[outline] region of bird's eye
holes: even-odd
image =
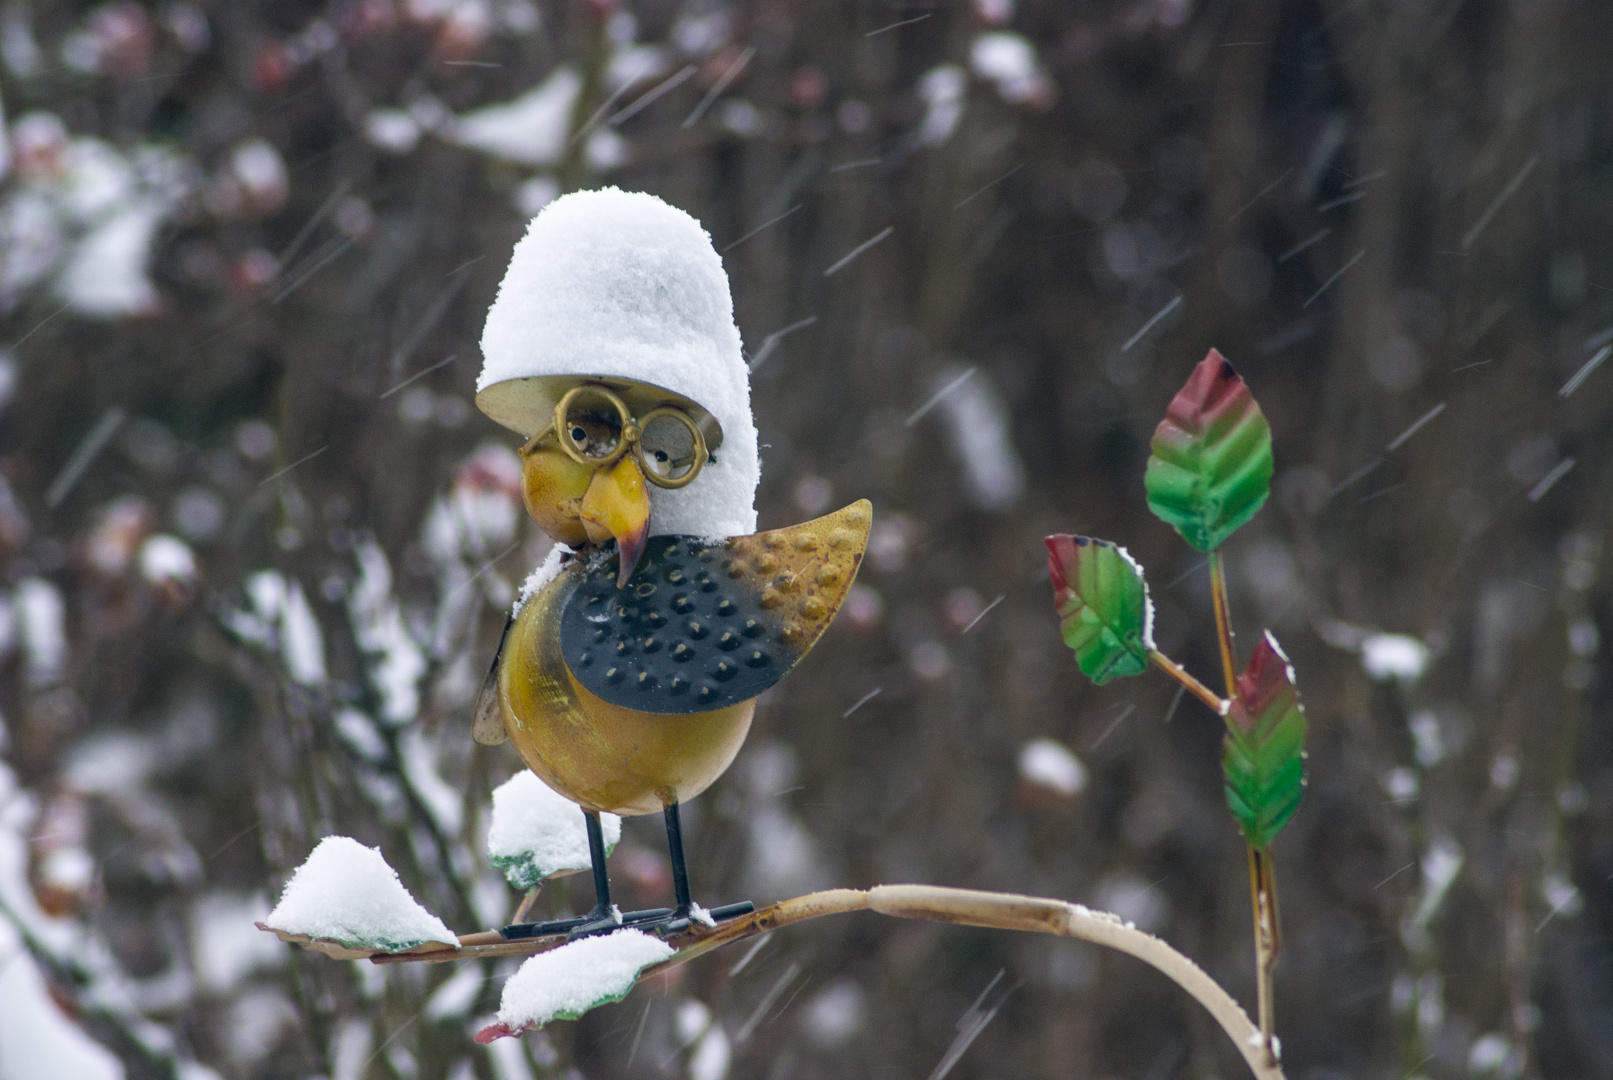
[[[571,429],[571,436],[574,441],[580,444],[585,442],[587,437],[586,431],[581,426],[576,426]]]
[[[670,460],[668,455],[665,451],[657,450],[654,455],[656,461],[663,464]]]

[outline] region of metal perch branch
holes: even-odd
[[[1050,934],[1079,939],[1127,953],[1153,966],[1204,1006],[1225,1031],[1258,1080],[1285,1080],[1279,1063],[1266,1053],[1266,1041],[1240,1005],[1195,963],[1163,941],[1109,914],[1060,900],[924,885],[885,885],[865,890],[835,889],[786,900],[711,929],[696,927],[669,940],[678,954],[643,971],[642,980],[725,945],[821,916],[868,910],[888,916]],[[374,963],[431,962],[541,953],[565,944],[564,936],[506,941],[497,930],[461,936],[459,947],[393,955],[376,954],[369,957]],[[283,938],[326,952],[322,944],[281,934]]]

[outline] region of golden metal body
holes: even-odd
[[[668,803],[685,801],[701,793],[729,766],[746,738],[754,714],[755,698],[708,711],[676,714],[645,712],[606,702],[579,683],[563,658],[560,615],[583,577],[577,565],[563,571],[525,604],[508,631],[494,674],[503,729],[525,763],[551,787],[588,810],[631,816],[655,813]],[[833,619],[853,583],[865,550],[871,524],[871,505],[864,499],[833,513],[789,528],[729,539],[712,549],[721,556],[710,564],[726,588],[743,588],[755,595],[765,616],[766,636],[787,670],[814,644]]]
[[[729,766],[746,738],[755,709],[755,699],[710,712],[680,715],[641,712],[606,703],[577,682],[562,659],[559,634],[560,612],[578,581],[578,571],[568,569],[527,602],[509,631],[498,672],[498,692],[506,733],[527,766],[555,790],[588,810],[630,816],[660,812],[666,802],[687,800],[701,793]]]

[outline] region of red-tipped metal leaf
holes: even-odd
[[[1236,679],[1236,694],[1227,717],[1229,730],[1224,742],[1223,761],[1226,799],[1248,842],[1256,848],[1266,848],[1294,813],[1303,793],[1304,742],[1307,725],[1295,684],[1293,669],[1270,632],[1265,633],[1243,673]]]
[[[1217,350],[1211,349],[1170,404],[1165,419],[1156,427],[1144,480],[1151,512],[1175,528],[1190,545],[1202,552],[1212,551],[1259,510],[1268,496],[1273,467],[1270,428],[1244,381]]]
[[[1113,678],[1140,674],[1147,669],[1152,642],[1152,610],[1141,568],[1123,549],[1105,540],[1061,534],[1046,537],[1050,571],[1064,640],[1075,653],[1081,670],[1098,685]]]

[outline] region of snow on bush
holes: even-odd
[[[279,903],[264,924],[272,930],[335,941],[347,947],[400,952],[432,941],[457,946],[457,938],[442,922],[415,901],[379,852],[343,835],[325,837],[288,882]]]
[[[477,1033],[476,1040],[481,1043],[540,1027],[555,1019],[575,1019],[598,1005],[621,1000],[630,992],[643,968],[674,955],[674,950],[663,941],[631,927],[606,935],[583,938],[529,958],[505,985],[496,1022]]]
[[[515,888],[526,890],[557,873],[588,869],[591,865],[584,815],[578,806],[554,791],[529,770],[522,770],[492,793],[492,820],[487,843],[491,862]],[[600,815],[607,853],[614,848],[621,835],[621,820],[615,814]]]

